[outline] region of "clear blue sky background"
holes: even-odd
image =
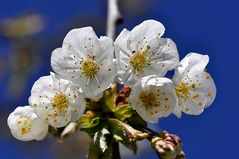
[[[238,119],[239,106],[237,101],[238,97],[238,66],[239,26],[239,17],[238,2],[234,0],[163,0],[159,1],[153,0],[145,1],[152,4],[149,9],[139,14],[132,14],[129,10],[124,12],[125,21],[119,28],[120,31],[124,27],[130,29],[141,22],[146,19],[154,19],[162,22],[166,28],[166,33],[163,37],[169,37],[174,40],[177,45],[181,58],[192,51],[210,55],[210,61],[207,68],[214,79],[217,87],[217,96],[215,101],[211,107],[206,110],[201,116],[192,116],[184,115],[180,120],[173,116],[160,120],[160,127],[180,135],[183,139],[184,147],[188,159],[238,159],[237,151],[239,147],[238,130]],[[47,20],[47,28],[38,36],[41,38],[53,36],[62,38],[57,40],[62,41],[69,27],[62,30],[67,22],[71,22],[74,18],[79,17],[79,27],[93,24],[85,22],[81,24],[81,16],[87,14],[101,18],[105,23],[106,7],[105,0],[90,0],[86,1],[78,0],[35,0],[34,2],[30,0],[2,0],[0,3],[0,20],[15,16],[29,10],[41,13]],[[52,49],[60,46],[60,41],[44,49],[43,59],[44,65],[40,66],[38,71],[31,76],[24,93],[24,97],[15,101],[11,101],[9,97],[4,96],[5,86],[7,82],[7,75],[1,78],[0,91],[2,103],[0,108],[1,112],[0,114],[4,116],[4,112],[9,113],[18,105],[26,104],[30,91],[31,86],[36,79],[43,75],[48,73],[50,69],[50,54]],[[30,146],[32,143],[20,143],[9,137],[5,137],[0,131],[0,159],[27,159],[27,155],[22,153],[21,146]],[[35,158],[40,158],[49,159],[54,158],[41,141],[38,145],[40,149],[30,153],[35,153]],[[5,39],[0,39],[0,52],[7,49],[7,43]],[[102,35],[105,31],[101,28],[98,28],[97,34]],[[7,122],[1,121],[0,129]],[[142,9],[147,6],[138,6]],[[9,133],[7,129],[5,132]]]

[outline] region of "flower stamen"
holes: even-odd
[[[150,46],[147,46],[147,49],[145,51],[141,52],[142,51],[137,51],[130,59],[130,63],[134,70],[134,71],[139,72],[143,72],[144,68],[148,66],[150,63],[147,57],[148,50],[150,49]]]
[[[185,84],[187,83],[182,82],[175,88],[177,96],[180,97],[180,96],[185,99],[188,99],[188,95],[190,94],[189,89],[194,89],[195,88],[195,84],[189,85]]]
[[[100,69],[98,65],[95,60],[89,59],[85,61],[84,61],[81,66],[82,72],[82,74],[86,76],[87,77],[91,78],[95,78],[95,77],[97,73]]]
[[[62,112],[66,112],[69,106],[69,100],[67,96],[63,94],[56,94],[53,99],[52,107],[57,109],[58,111],[62,113]]]
[[[140,93],[139,97],[138,97],[140,102],[145,106],[146,110],[150,109],[150,108],[154,107],[157,102],[157,101],[154,94],[150,92],[146,91],[144,91]]]
[[[31,123],[30,119],[26,118],[20,118],[17,122],[17,124],[23,126],[21,129],[21,135],[25,135],[29,133],[31,130]]]
[[[149,62],[145,53],[142,53],[138,52],[134,54],[130,59],[130,63],[134,70],[138,72],[143,72],[144,68],[148,66]]]

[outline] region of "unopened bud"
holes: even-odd
[[[159,134],[160,137],[157,137],[153,138],[151,142],[152,146],[156,151],[159,157],[163,159],[185,159],[185,155],[183,151],[182,150],[182,143],[180,137],[177,137],[179,136],[172,134],[167,133],[169,132],[164,131],[160,133]]]

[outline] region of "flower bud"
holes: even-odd
[[[160,133],[159,132],[159,137],[157,137],[153,138],[151,142],[152,146],[156,151],[159,157],[163,159],[185,159],[185,155],[183,151],[182,150],[182,143],[181,139],[177,135],[171,134],[165,131],[164,131]]]

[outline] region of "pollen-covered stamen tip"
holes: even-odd
[[[130,59],[130,65],[133,67],[134,71],[139,72],[143,72],[146,66],[147,67],[150,63],[147,57],[147,53],[150,48],[150,46],[147,46],[147,49],[145,51],[141,52],[142,51],[137,51]]]
[[[17,122],[18,125],[22,127],[20,130],[21,131],[21,135],[25,135],[29,133],[31,130],[31,123],[30,119],[26,118],[20,118]]]
[[[83,62],[81,66],[81,67],[82,72],[80,73],[89,78],[95,78],[96,76],[96,75],[100,69],[100,68],[95,60],[90,59],[83,61]]]
[[[144,105],[146,110],[150,109],[151,108],[156,105],[157,101],[153,93],[147,91],[143,91],[143,93],[142,91],[138,97],[139,101]]]
[[[194,89],[196,87],[195,84],[189,85],[185,84],[187,83],[181,82],[175,89],[177,96],[180,96],[186,99],[188,98],[189,94],[190,94],[189,89]]]
[[[52,106],[52,107],[56,109],[60,112],[63,113],[61,112],[66,112],[69,106],[69,100],[67,96],[63,94],[56,94],[53,99]]]

